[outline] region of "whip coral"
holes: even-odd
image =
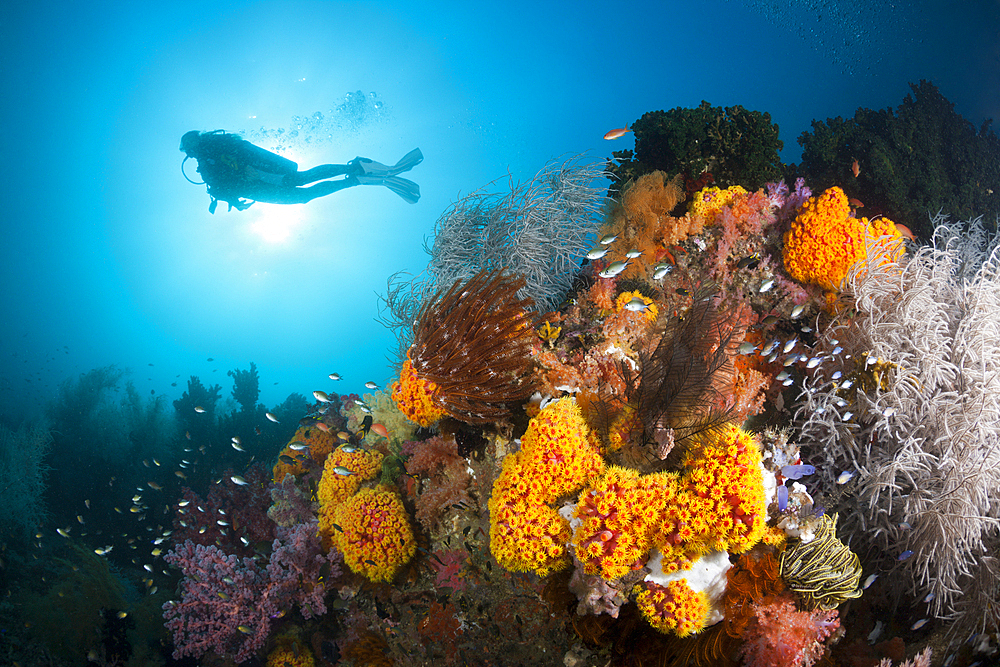
[[[440,293],[423,307],[415,324],[413,345],[407,354],[409,365],[393,388],[393,398],[407,417],[425,426],[445,414],[467,423],[485,423],[498,421],[509,415],[509,404],[526,399],[531,393],[531,347],[535,338],[531,309],[534,301],[517,297],[517,293],[525,284],[524,279],[510,276],[501,271],[482,271],[467,282],[457,281],[445,293]]]
[[[406,511],[398,494],[385,486],[374,489],[363,489],[342,504],[335,515],[341,529],[335,532],[336,543],[352,571],[361,574],[374,582],[389,582],[400,567],[408,562],[416,552],[416,540]]]
[[[896,261],[903,253],[902,236],[890,219],[882,218],[870,221],[866,218],[857,219],[850,216],[850,207],[845,193],[837,186],[805,202],[784,238],[784,265],[789,274],[801,283],[816,283],[828,290],[837,290],[852,266],[865,259],[869,251],[884,255],[888,261]],[[891,237],[889,242],[872,243],[883,236]]]

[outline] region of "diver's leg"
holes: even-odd
[[[266,200],[258,200],[280,204],[303,204],[318,198],[352,186],[359,185],[357,177],[349,177],[345,179],[323,181],[309,187],[285,188],[280,192]]]
[[[349,165],[329,164],[318,166],[305,171],[295,172],[286,175],[284,180],[287,184],[298,186],[317,181],[331,178],[349,173],[350,169]]]

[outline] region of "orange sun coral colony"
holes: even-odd
[[[574,399],[568,397],[548,404],[531,421],[522,439],[520,451],[505,458],[500,476],[495,481],[489,504],[491,520],[491,551],[501,565],[511,571],[533,571],[541,575],[566,567],[571,563],[565,547],[570,541],[569,523],[548,505],[558,498],[575,492],[602,472],[604,464],[599,453],[590,442],[587,426]]]
[[[741,186],[735,185],[723,190],[717,187],[707,187],[695,194],[689,207],[691,214],[709,220],[713,219],[723,207],[730,205],[737,195],[746,195],[747,191]]]
[[[439,293],[423,306],[416,320],[414,338],[399,382],[394,383],[392,396],[403,413],[410,419],[426,427],[446,414],[466,423],[477,424],[500,421],[509,415],[510,404],[522,402],[531,395],[531,350],[536,335],[532,314],[533,300],[519,298],[516,293],[526,284],[523,278],[510,276],[501,269],[496,271],[483,270],[466,282],[457,281],[444,293]]]
[[[641,613],[654,628],[663,633],[673,633],[682,638],[701,631],[706,625],[710,606],[707,595],[703,592],[697,592],[691,589],[684,580],[669,581],[665,587],[648,581],[636,586],[634,590],[638,591],[636,601]]]
[[[845,193],[838,187],[832,187],[820,195],[812,197],[803,204],[789,231],[784,234],[784,265],[790,275],[800,282],[817,284],[828,290],[837,290],[853,265],[866,259],[866,244],[870,246],[883,236],[891,237],[891,241],[879,243],[877,252],[890,261],[897,261],[904,251],[902,236],[892,221],[884,217],[871,221],[866,218],[857,219],[850,216],[850,207]]]
[[[350,569],[374,582],[390,582],[400,568],[412,559],[416,551],[416,541],[407,512],[397,492],[389,487],[362,489],[339,507],[335,517],[341,530],[335,532],[336,543]]]
[[[357,449],[349,453],[340,447],[327,457],[323,473],[317,492],[317,498],[320,504],[319,517],[319,533],[326,549],[336,542],[336,513],[339,507],[351,496],[358,491],[362,482],[374,478],[379,474],[384,455],[377,451]],[[346,471],[351,474],[341,474]]]
[[[266,667],[314,667],[315,661],[310,649],[302,645],[297,639],[290,637],[279,637],[276,642],[276,646],[268,655]]]
[[[273,482],[279,485],[287,474],[298,476],[306,472],[305,461],[310,459],[318,465],[323,465],[327,456],[333,449],[335,445],[334,436],[317,428],[309,426],[301,426],[279,455],[278,462],[273,466],[272,476]],[[289,447],[294,443],[302,443],[309,446],[308,455],[303,454],[303,450],[296,450]],[[282,456],[295,461],[290,464],[282,461]]]

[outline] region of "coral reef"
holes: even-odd
[[[516,295],[524,285],[524,279],[513,277],[501,270],[482,271],[467,281],[456,281],[448,290],[438,294],[422,308],[414,326],[414,343],[407,355],[411,365],[393,386],[393,397],[400,409],[413,421],[425,425],[442,412],[466,423],[498,422],[509,414],[509,403],[525,400],[533,392],[530,383],[530,350],[535,337],[530,309],[533,303]]]
[[[352,570],[375,582],[387,582],[392,580],[399,568],[408,562],[416,552],[416,540],[407,513],[398,494],[394,490],[384,487],[372,489],[362,489],[339,506],[335,516],[340,528],[334,531],[334,538],[347,564]]]
[[[425,530],[432,531],[439,527],[438,522],[448,509],[458,503],[473,506],[474,502],[469,493],[471,478],[465,458],[458,455],[458,446],[454,436],[439,435],[422,442],[412,444],[410,448],[412,452],[405,462],[405,467],[408,474],[426,476],[430,478],[416,500],[417,508],[415,517]]]
[[[840,626],[837,610],[805,612],[797,610],[791,598],[785,595],[766,598],[753,604],[754,617],[748,627],[740,652],[746,667],[811,667],[827,652],[823,642],[832,636],[836,637]]]
[[[375,479],[380,472],[384,456],[380,451],[357,449],[348,451],[341,447],[328,456],[324,466],[324,472],[318,487],[317,496],[320,505],[319,516],[319,532],[326,546],[334,544],[337,538],[336,521],[337,513],[342,504],[359,490],[364,481]]]

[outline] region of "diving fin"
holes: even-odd
[[[422,162],[424,156],[418,147],[405,155],[395,165],[391,167],[367,158],[359,157],[348,163],[357,169],[358,176],[381,177],[392,177],[404,172],[408,171]]]
[[[363,185],[381,185],[387,187],[409,203],[417,203],[420,197],[419,185],[414,182],[404,178],[396,176],[383,176],[361,175],[356,177],[359,183]]]

